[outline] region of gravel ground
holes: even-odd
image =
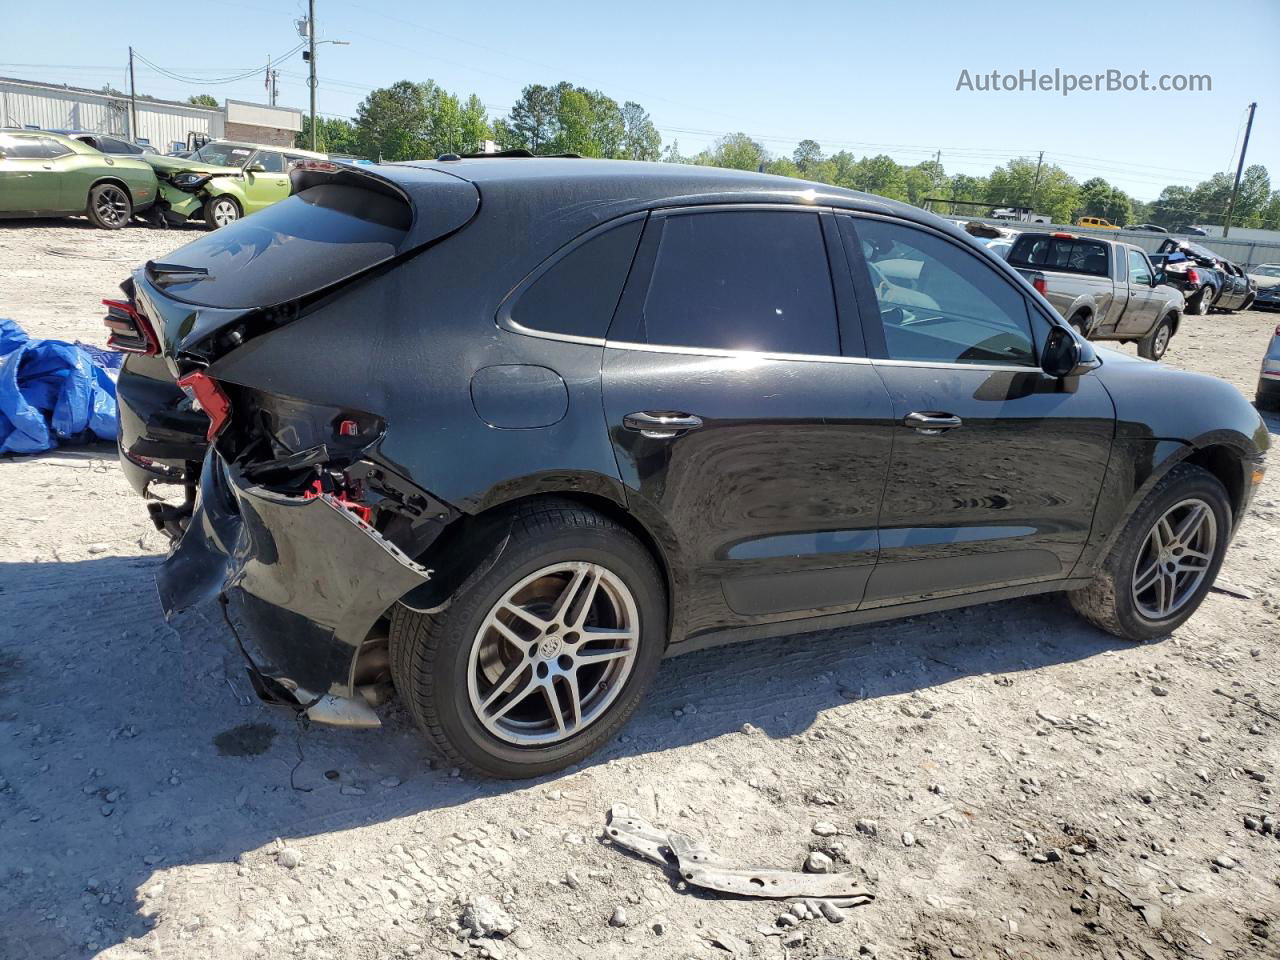
[[[1280,532],[1280,476],[1268,478],[1225,564],[1219,591],[1170,639],[1133,647],[1087,627],[1052,595],[817,635],[705,651],[665,663],[650,697],[620,738],[581,768],[537,783],[493,783],[436,768],[401,708],[388,705],[380,732],[309,729],[255,701],[215,608],[164,623],[151,580],[165,548],[118,471],[108,445],[0,463],[0,958],[146,958],[653,957],[1150,958],[1280,958],[1280,808],[1278,581],[1274,555]],[[37,335],[102,342],[99,305],[134,263],[169,252],[193,233],[136,228],[109,234],[78,225],[0,224],[0,310]],[[821,918],[779,923],[784,905],[701,894],[599,839],[605,811],[615,802],[745,862],[797,868],[811,850],[825,851],[878,897],[833,923]],[[1187,319],[1165,362],[1226,377],[1249,395],[1275,315],[1247,313]],[[465,921],[514,930],[508,937],[460,935]]]

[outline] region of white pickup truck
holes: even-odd
[[[1157,361],[1164,355],[1186,306],[1182,292],[1167,283],[1141,248],[1122,242],[1062,232],[1045,233],[1023,232],[1016,239],[1006,258],[1079,333],[1090,339],[1137,343],[1139,356]]]

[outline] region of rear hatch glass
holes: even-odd
[[[413,210],[406,198],[343,184],[321,184],[308,188],[258,212],[209,233],[164,258],[164,267],[181,266],[191,272],[163,271],[148,265],[147,277],[170,298],[197,305],[222,308],[268,307],[291,301],[360,272],[398,254],[412,223]]]
[[[1033,267],[1054,271],[1074,272],[1099,276],[1109,276],[1107,246],[1100,242],[1083,238],[1024,234],[1017,239],[1009,253],[1008,262],[1016,266]]]

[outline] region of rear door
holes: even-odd
[[[1114,429],[1114,408],[1098,376],[1084,375],[1065,382],[1047,377],[1039,368],[1038,354],[1052,323],[1014,280],[962,242],[930,228],[870,215],[839,217],[859,294],[868,350],[891,395],[894,421],[892,459],[880,516],[880,560],[867,586],[864,607],[1067,577],[1084,547],[1107,463]],[[881,260],[917,261],[919,282],[907,290],[886,278],[877,266]]]
[[[866,358],[842,246],[830,214],[799,207],[723,207],[656,212],[649,219],[606,343],[603,370],[604,408],[620,471],[633,511],[669,533],[668,550],[679,557],[678,567],[692,572],[680,592],[689,599],[687,633],[854,609],[860,602],[877,555],[877,517],[888,464],[891,407],[884,385]]]
[[[69,210],[64,181],[66,162],[73,154],[64,144],[46,136],[0,133],[0,210],[12,213],[56,213]]]

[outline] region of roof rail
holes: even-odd
[[[463,154],[451,153],[443,153],[436,158],[438,162],[449,162],[464,159],[495,158],[569,158],[582,159],[581,155],[577,153],[535,154],[526,148],[513,148],[497,152],[487,153],[467,153]]]

